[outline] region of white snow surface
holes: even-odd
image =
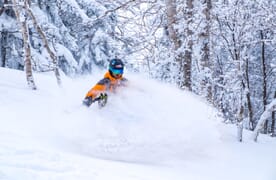
[[[188,92],[180,90],[170,85],[152,80],[141,74],[126,73],[125,75],[129,80],[129,86],[118,89],[116,93],[109,94],[108,105],[100,109],[96,103],[89,108],[82,106],[81,102],[87,91],[103,76],[104,71],[87,76],[72,79],[62,76],[63,83],[62,87],[58,87],[55,78],[52,73],[46,74],[34,74],[34,78],[38,88],[35,92],[27,87],[24,72],[1,68],[0,69],[0,180],[157,180],[276,180],[276,139],[261,135],[257,144],[251,140],[252,133],[245,130],[243,143],[238,142],[236,136],[236,127],[224,124],[214,108],[209,105],[202,99]]]

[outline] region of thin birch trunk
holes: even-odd
[[[238,141],[242,142],[243,138],[243,131],[244,125],[243,116],[244,110],[244,106],[241,106],[240,111],[238,115],[237,129],[237,133]]]
[[[54,71],[57,81],[58,85],[60,85],[62,84],[60,75],[57,62],[57,58],[54,52],[50,49],[48,41],[45,34],[37,22],[37,21],[32,11],[27,3],[25,1],[25,8],[28,13],[31,17],[33,23],[37,31],[40,35],[44,44],[44,46],[46,49],[52,60],[54,67]]]
[[[25,63],[25,67],[27,82],[30,88],[34,90],[38,89],[37,88],[34,82],[34,79],[32,73],[31,55],[31,53],[29,41],[29,37],[27,23],[27,18],[25,15],[24,20],[25,21],[21,21],[20,13],[18,8],[18,4],[16,0],[13,0],[13,7],[18,23],[21,25],[21,29],[23,38],[24,47]]]
[[[174,46],[174,50],[176,50],[180,47],[179,40],[177,36],[177,33],[175,27],[177,21],[176,18],[177,13],[176,10],[176,1],[174,0],[166,0],[167,13],[168,27],[169,36],[172,41]]]

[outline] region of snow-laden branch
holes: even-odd
[[[108,10],[100,17],[97,19],[101,19],[105,17],[110,13],[112,13],[120,9],[125,7],[129,4],[133,2],[135,2],[135,0],[132,0],[128,1],[121,5],[113,9],[109,10]]]
[[[260,131],[263,127],[266,121],[271,115],[271,113],[275,110],[276,106],[276,99],[274,99],[271,103],[266,106],[266,109],[261,116],[255,129],[253,133],[254,142],[255,140],[256,142]]]

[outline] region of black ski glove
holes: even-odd
[[[87,106],[88,108],[93,102],[93,101],[92,97],[86,97],[83,101],[83,105]]]

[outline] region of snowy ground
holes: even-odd
[[[73,79],[63,78],[63,88],[57,87],[55,79],[52,75],[35,74],[34,77],[38,87],[37,91],[30,90],[26,85],[25,76],[23,72],[0,68],[0,180],[156,180],[267,180],[276,180],[276,139],[264,136],[260,136],[258,143],[253,143],[250,132],[245,132],[243,144],[236,141],[236,126],[222,124],[215,111],[201,99],[187,92],[181,91],[173,87],[148,79],[141,75],[125,74],[130,81],[129,87],[120,90],[115,95],[111,93],[107,106],[100,110],[95,103],[91,108],[81,107],[81,101],[89,88],[101,78],[104,72],[92,76]]]

